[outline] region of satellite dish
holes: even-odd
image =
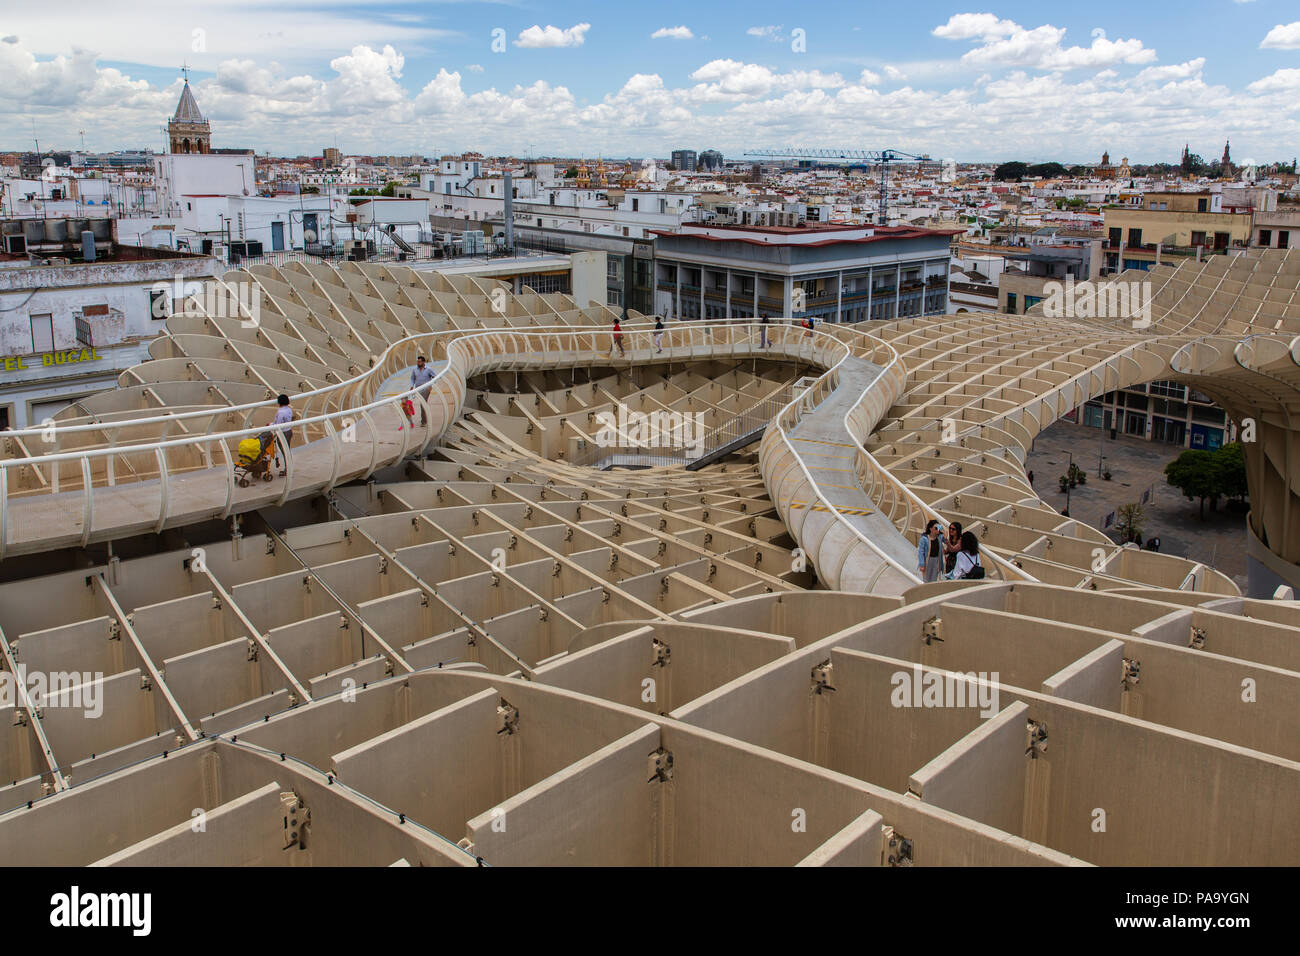
[[[304,233],[304,238],[306,242],[311,243],[315,242],[316,238],[316,232],[313,230],[306,230]]]

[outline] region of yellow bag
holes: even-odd
[[[260,458],[262,449],[260,441],[256,438],[247,438],[239,442],[238,449],[238,453],[241,460],[245,463],[251,464],[255,462]]]

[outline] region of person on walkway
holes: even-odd
[[[769,317],[766,313],[762,313],[760,320],[760,347],[764,349],[768,348],[769,344],[768,339],[768,331]]]
[[[947,577],[951,580],[979,580],[985,578],[985,570],[981,564],[979,544],[977,537],[973,532],[966,531],[961,534],[961,550],[957,553],[953,572]]]
[[[433,370],[427,365],[425,356],[419,354],[416,366],[412,371],[410,381],[411,389],[419,388],[419,394],[423,400],[421,404],[421,427],[427,426],[427,417],[426,404],[432,389],[432,383],[435,377]]]
[[[957,555],[961,549],[962,524],[958,522],[952,522],[948,525],[947,534],[943,542],[944,564],[944,572],[950,575],[954,568]]]
[[[926,525],[918,545],[918,574],[922,576],[924,582],[929,583],[939,580],[941,575],[943,563],[942,554],[942,543],[940,539],[941,527],[937,520],[931,519]]]
[[[806,337],[811,337],[814,329],[814,318],[810,315],[803,320],[803,323],[806,329]]]
[[[1027,472],[1027,477],[1030,484],[1032,486],[1034,482],[1034,473],[1032,469]]]
[[[622,341],[623,336],[619,319],[615,318],[613,325],[613,342],[619,352],[621,357],[626,357],[626,353]],[[613,350],[611,347],[611,355]]]
[[[285,394],[280,394],[277,399],[278,407],[273,420],[274,425],[281,426],[278,430],[276,450],[276,463],[279,469],[279,476],[283,477],[287,475],[287,460],[293,437],[293,430],[289,425],[294,419],[294,413],[291,407],[289,397]],[[281,448],[285,457],[281,461]]]
[[[663,352],[662,345],[662,341],[664,333],[664,325],[661,317],[656,315],[653,339],[657,354]]]
[[[1146,549],[1155,552],[1159,552],[1160,548],[1160,538],[1157,536],[1153,536],[1147,541]]]

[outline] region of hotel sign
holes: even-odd
[[[101,360],[103,358],[94,347],[78,349],[61,350],[24,356],[8,356],[3,359],[3,368],[4,372],[27,370],[35,368],[37,359],[41,366],[48,367],[81,363]]]

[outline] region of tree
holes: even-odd
[[[576,178],[578,174],[578,170],[576,166],[571,166],[566,169],[563,178],[568,179]]]
[[[1038,164],[1027,167],[1026,175],[1043,178],[1056,178],[1066,174],[1066,168],[1061,164],[1057,162],[1052,162],[1048,163]]]
[[[1182,173],[1186,175],[1200,175],[1205,171],[1206,165],[1201,156],[1189,153],[1183,157],[1180,167]]]
[[[1222,493],[1221,460],[1215,457],[1215,453],[1203,450],[1189,449],[1167,465],[1165,471],[1167,482],[1178,489],[1190,500],[1199,499],[1201,520],[1205,518],[1204,504],[1207,498],[1215,498]]]
[[[1123,542],[1132,542],[1142,533],[1145,514],[1141,503],[1124,504],[1117,509],[1118,515],[1116,523],[1116,530],[1120,535]]]
[[[1020,180],[1027,174],[1028,166],[1023,162],[1014,161],[1000,164],[994,171],[994,179],[1000,181]]]
[[[1223,446],[1214,453],[1219,465],[1221,482],[1220,490],[1225,497],[1236,498],[1244,502],[1248,494],[1247,475],[1243,447],[1238,441]]]

